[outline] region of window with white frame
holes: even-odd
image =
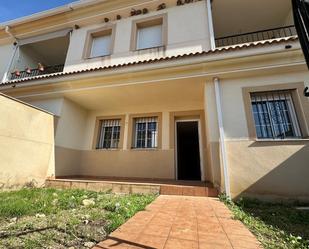
[[[298,121],[293,102],[292,93],[293,92],[285,90],[283,91],[273,91],[267,92],[251,93],[251,101],[253,114],[256,130],[257,138],[262,139],[280,139],[297,138],[301,138],[301,133]]]
[[[157,22],[145,24],[139,24],[137,25],[136,44],[136,48],[137,50],[150,48],[163,46],[163,40],[162,19],[159,19]]]
[[[100,121],[99,136],[99,137],[97,145],[97,149],[107,149],[118,148],[120,139],[120,130],[121,128],[120,123],[120,119],[114,119],[110,120],[104,120]]]
[[[111,30],[107,30],[107,31],[99,33],[94,34],[90,35],[92,36],[91,40],[92,40],[90,53],[89,56],[91,58],[97,57],[106,56],[111,54],[112,40],[112,32]]]
[[[145,117],[141,118],[135,118],[134,121],[134,148],[157,148],[158,130],[158,118],[156,117]]]

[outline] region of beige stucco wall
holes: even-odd
[[[45,99],[28,101],[30,104],[37,107],[47,111],[55,115],[56,116],[60,117],[61,115],[64,99],[65,98],[52,98],[48,99]]]
[[[309,183],[308,179],[309,171],[308,163],[309,151],[309,141],[291,142],[268,142],[246,141],[229,141],[227,146],[231,183],[231,193],[233,197],[238,197],[243,195],[256,196],[267,198],[286,198],[309,199]]]
[[[243,87],[252,87],[299,83],[303,83],[306,87],[308,84],[309,73],[305,71],[301,71],[279,74],[274,71],[273,73],[261,74],[258,76],[240,75],[232,78],[224,77],[220,79],[223,119],[226,142],[228,168],[231,185],[231,191],[232,197],[238,197],[244,195],[248,195],[269,198],[279,197],[298,198],[309,198],[309,186],[307,181],[304,176],[308,174],[308,163],[309,153],[307,140],[298,141],[266,142],[250,140],[248,133],[248,128],[245,111],[245,107],[242,90]],[[206,82],[205,97],[205,105],[208,122],[209,154],[212,158],[214,173],[214,183],[221,183],[222,189],[224,184],[222,172],[222,165],[219,147],[219,135],[217,125],[217,116],[214,87],[212,80]]]
[[[83,148],[84,140],[88,113],[86,109],[75,103],[65,98],[49,98],[51,99],[29,100],[28,102],[35,106],[39,107],[56,115],[55,122],[55,171],[57,176],[72,175],[79,175],[81,152]]]
[[[32,182],[39,186],[43,185],[46,178],[54,176],[55,172],[54,163],[54,130],[53,126],[54,122],[53,115],[34,108],[6,97],[0,94],[0,111],[1,115],[0,130],[0,188],[18,188],[23,186]]]
[[[181,6],[172,6],[160,11],[152,11],[148,14],[125,18],[121,20],[109,22],[108,24],[102,23],[97,25],[85,26],[73,31],[64,70],[68,71],[102,66],[119,64],[165,56],[177,55],[187,53],[191,53],[210,49],[210,38],[208,27],[206,1],[199,1],[194,3],[188,4]],[[167,14],[167,44],[165,49],[154,49],[132,52],[130,50],[132,22],[140,19],[163,14]],[[113,52],[111,56],[84,60],[83,55],[87,33],[90,30],[107,27],[112,25],[115,25],[115,39]]]
[[[98,93],[103,102],[101,106],[98,106],[99,110],[91,110],[83,108],[80,104],[75,103],[68,99],[59,99],[33,100],[28,102],[59,114],[57,125],[56,136],[55,161],[56,159],[56,176],[63,176],[77,175],[98,176],[135,177],[146,178],[175,179],[175,153],[170,140],[170,113],[197,110],[203,110],[203,92],[198,89],[203,89],[203,84],[199,84],[195,91],[189,90],[192,88],[186,81],[187,88],[182,89],[183,93],[180,98],[174,96],[175,91],[180,84],[174,83],[165,83],[170,87],[157,86],[131,86],[130,89],[116,87],[111,93],[109,89],[99,92],[96,90],[91,92],[87,98],[92,99],[97,98]],[[159,149],[153,150],[132,150],[128,144],[128,139],[132,136],[129,131],[129,116],[133,114],[146,114],[148,113],[161,113],[162,117],[162,145]],[[105,116],[125,116],[124,129],[124,147],[118,150],[93,150],[93,143],[96,118]],[[210,174],[207,168],[207,162],[206,149],[205,147],[203,152],[204,166],[204,171],[208,180]],[[124,94],[123,98],[118,98],[119,93]],[[188,96],[189,91],[194,96]],[[107,102],[111,98],[112,103]]]
[[[144,178],[165,179],[175,179],[174,162],[174,150],[133,151],[121,151],[83,151],[82,154],[80,171],[81,175],[99,176],[120,177]]]

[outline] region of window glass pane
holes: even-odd
[[[154,117],[147,118],[139,118],[135,119],[135,143],[134,143],[136,148],[153,148],[157,147],[157,119],[158,118]]]
[[[120,137],[120,128],[121,130],[120,124],[120,120],[104,120],[102,121],[101,122],[101,134],[100,134],[98,143],[97,148],[100,149],[118,148]]]
[[[92,45],[90,57],[94,57],[103,56],[109,55],[111,53],[110,48],[111,50],[111,35],[104,35],[106,36],[93,37],[92,41]]]
[[[257,138],[265,138],[282,139],[287,138],[300,137],[299,125],[297,119],[292,101],[292,97],[290,91],[276,91],[278,92],[257,93],[251,94],[253,115],[256,128]]]
[[[156,25],[154,26],[144,27],[138,28],[137,33],[137,43],[136,45],[137,49],[142,49],[154,47],[162,46],[162,25]]]
[[[112,127],[104,127],[104,137],[103,148],[109,148],[111,147],[112,131]]]

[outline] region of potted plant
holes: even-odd
[[[31,74],[31,68],[27,67],[25,70],[27,74]]]
[[[38,70],[41,72],[43,72],[45,69],[42,63],[38,63]]]
[[[20,72],[17,68],[14,72],[15,76],[19,77],[20,76]]]

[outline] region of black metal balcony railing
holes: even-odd
[[[57,65],[44,67],[44,70],[35,69],[31,69],[30,72],[24,71],[19,71],[19,73],[13,72],[12,71],[11,76],[10,80],[20,79],[25,78],[32,77],[40,75],[50,74],[60,72],[64,71],[63,70],[64,66],[62,63],[61,65]]]
[[[297,35],[296,29],[295,26],[291,25],[292,26],[288,26],[272,29],[262,30],[248,33],[244,33],[242,34],[223,37],[216,38],[216,46],[218,47],[229,46],[233,45],[259,41],[273,39],[287,37]]]

